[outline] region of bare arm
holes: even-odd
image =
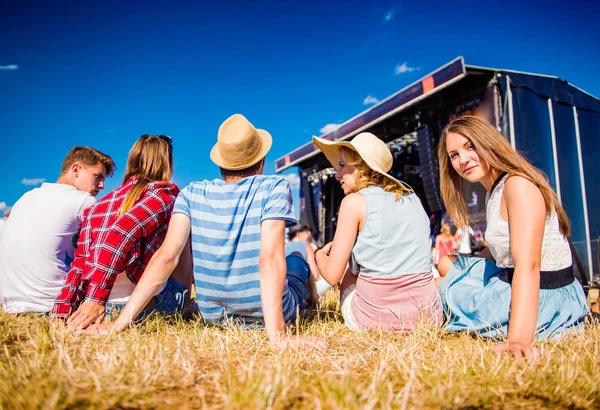
[[[511,351],[517,359],[524,355],[529,359],[534,359],[535,352],[530,346],[533,340],[539,306],[539,297],[541,254],[546,215],[544,201],[540,191],[529,181],[521,177],[514,176],[507,179],[503,196],[510,227],[510,248],[515,268],[512,285],[512,296],[510,317],[508,331],[508,342],[497,347],[497,351]]]
[[[282,301],[286,277],[286,265],[284,249],[285,221],[281,220],[265,220],[261,224],[260,254],[259,258],[260,276],[260,290],[264,321],[267,334],[271,343],[283,347],[291,343],[302,344],[307,344],[319,350],[325,350],[327,346],[322,339],[308,336],[298,336],[290,337],[284,334],[285,323],[283,314]]]
[[[285,221],[281,220],[267,220],[262,222],[261,227],[261,237],[259,262],[260,272],[260,291],[266,330],[270,340],[277,340],[284,330],[284,320],[282,308],[282,300],[285,283],[286,271],[286,266],[284,250]]]
[[[124,329],[131,324],[157,292],[161,289],[175,268],[178,264],[180,255],[188,242],[191,226],[189,217],[182,214],[173,214],[170,220],[168,231],[165,239],[158,251],[154,254],[142,276],[135,288],[128,302],[116,320],[112,325],[111,331],[119,331]]]
[[[361,194],[354,193],[347,196],[342,200],[339,213],[337,226],[333,241],[321,250],[316,253],[316,259],[321,275],[329,284],[334,285],[338,284],[342,279],[346,270],[356,239],[364,221],[366,210],[366,206],[364,198]]]
[[[315,252],[311,245],[307,243],[306,252],[307,258],[307,262],[309,266],[311,274],[314,279],[314,280],[318,280],[320,275],[318,267],[315,258]]]
[[[457,231],[454,236],[454,241],[457,241],[458,242],[462,235],[461,236],[462,231],[461,229],[457,229]]]

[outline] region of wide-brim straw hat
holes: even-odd
[[[339,168],[339,154],[342,147],[345,147],[356,152],[371,170],[381,174],[405,187],[407,190],[413,191],[409,186],[393,177],[388,173],[392,166],[393,162],[393,158],[389,148],[384,142],[373,134],[368,132],[362,132],[354,137],[351,141],[339,141],[335,142],[314,136],[312,138],[313,142],[324,154],[328,160],[334,167],[337,171]]]
[[[211,150],[210,157],[215,164],[224,169],[234,171],[248,168],[257,163],[266,156],[272,145],[272,136],[267,131],[260,129],[256,129],[242,114],[234,114],[224,121],[221,125],[218,131],[218,141]]]

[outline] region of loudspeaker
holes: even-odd
[[[301,180],[301,202],[300,219],[299,223],[308,225],[315,240],[318,239],[321,233],[319,227],[314,196],[313,187],[311,183],[303,173]]]
[[[435,152],[432,146],[432,138],[428,127],[425,125],[417,128],[417,138],[420,167],[420,172],[427,202],[431,212],[438,212],[444,209],[440,196],[439,168]]]

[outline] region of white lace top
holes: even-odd
[[[500,206],[506,179],[509,175],[505,175],[493,190],[490,195],[486,209],[486,214],[487,226],[485,234],[485,238],[489,249],[496,262],[498,267],[509,268],[514,268],[510,247],[510,228],[508,223],[501,218],[500,211]],[[570,248],[567,240],[560,232],[557,214],[553,211],[551,215],[546,219],[542,248],[541,267],[541,271],[555,271],[569,267],[572,263]]]

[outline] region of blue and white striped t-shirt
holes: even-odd
[[[187,215],[191,221],[191,227],[195,285],[200,312],[206,322],[217,322],[229,319],[240,319],[247,324],[262,320],[263,316],[261,303],[259,275],[260,231],[261,222],[270,219],[286,220],[286,226],[294,225],[297,221],[289,185],[283,177],[256,175],[235,182],[227,183],[221,180],[194,182],[181,191],[176,201],[173,212]],[[296,304],[286,283],[283,298],[283,314],[286,321],[290,320],[296,312]]]

